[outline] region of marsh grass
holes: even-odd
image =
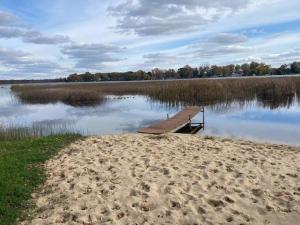
[[[300,96],[300,77],[275,77],[273,78],[248,78],[226,79],[205,79],[187,80],[140,82],[108,83],[79,83],[52,85],[32,85],[12,86],[12,90],[20,97],[22,101],[29,103],[47,103],[60,101],[69,104],[76,103],[80,105],[90,105],[90,103],[102,102],[106,95],[144,95],[155,101],[170,105],[209,105],[237,101],[243,102],[256,100],[261,104],[267,107],[275,108],[281,106],[289,106],[296,96]]]
[[[0,141],[10,141],[21,140],[27,138],[38,138],[48,136],[59,135],[63,135],[78,134],[83,132],[76,131],[76,129],[70,125],[65,123],[57,123],[49,121],[49,123],[43,123],[35,122],[30,126],[16,126],[12,125],[0,126]]]
[[[83,89],[64,88],[58,87],[47,87],[43,88],[43,87],[39,88],[32,86],[13,86],[12,89],[17,95],[24,103],[37,104],[42,104],[62,102],[68,105],[75,106],[94,106],[102,103],[105,101],[105,97],[99,93],[93,90]]]

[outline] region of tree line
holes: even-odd
[[[123,81],[146,80],[154,80],[177,79],[202,78],[220,77],[243,76],[255,76],[278,75],[300,74],[300,62],[294,62],[290,64],[284,64],[279,67],[274,68],[264,63],[251,62],[240,65],[236,65],[232,64],[223,66],[211,65],[213,66],[206,65],[198,67],[192,67],[188,65],[178,69],[179,70],[169,69],[165,70],[156,68],[151,71],[147,72],[140,70],[136,71],[103,73],[92,73],[88,72],[81,74],[77,74],[77,73],[69,75],[66,79],[66,81],[71,82],[81,82],[104,81]]]
[[[65,78],[58,78],[56,79],[34,79],[24,80],[26,79],[20,80],[0,80],[0,84],[2,85],[11,84],[24,84],[41,83],[52,83],[65,82],[68,80]]]

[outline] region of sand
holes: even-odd
[[[158,136],[131,134],[96,137],[91,137],[72,144],[63,150],[54,158],[47,162],[48,179],[39,192],[33,195],[34,201],[37,206],[31,221],[22,222],[22,224],[134,224],[213,224],[237,224],[242,225],[251,224],[300,225],[300,149],[282,145],[259,144],[247,141],[234,140],[174,134]]]

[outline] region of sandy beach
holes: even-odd
[[[39,225],[46,224],[154,224],[176,224],[181,225],[196,224],[200,225],[233,224],[241,225],[252,224],[296,225],[300,223],[300,148],[282,145],[260,144],[247,141],[174,134],[158,136],[134,134],[94,137],[90,137],[72,144],[63,150],[45,165],[48,172],[48,179],[39,192],[32,195],[37,207],[32,215],[32,220],[21,223]]]

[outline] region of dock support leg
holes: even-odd
[[[202,110],[203,116],[203,131],[205,127],[205,110],[203,106],[203,112]]]

